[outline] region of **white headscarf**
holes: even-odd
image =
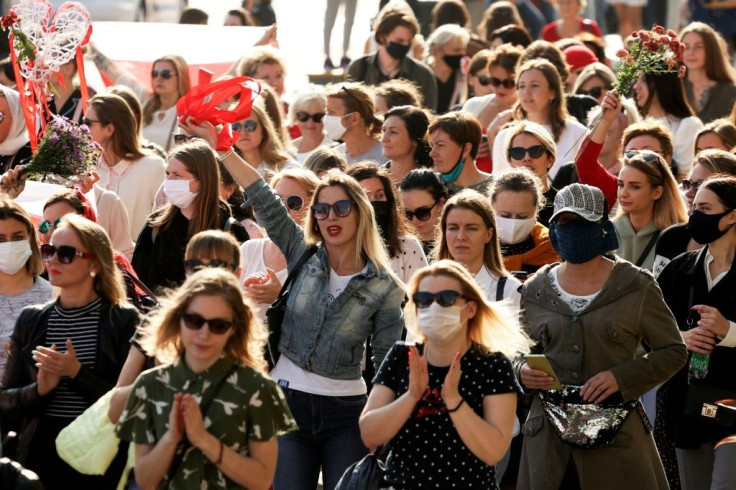
[[[5,117],[11,117],[12,121],[9,133],[4,141],[0,142],[0,155],[15,155],[29,140],[28,134],[18,92],[5,86],[0,85],[0,91],[2,91],[8,103],[10,114],[6,114]]]

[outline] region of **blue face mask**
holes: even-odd
[[[442,173],[441,176],[444,181],[449,184],[454,182],[458,179],[461,174],[464,167],[465,160],[461,152],[459,161],[457,163],[450,172],[446,173]]]
[[[550,224],[549,233],[550,243],[563,260],[575,264],[580,264],[590,261],[596,257],[619,247],[616,231],[611,221],[607,220],[603,223],[574,222],[559,226],[556,222]]]

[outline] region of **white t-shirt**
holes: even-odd
[[[153,118],[150,124],[144,125],[143,130],[143,138],[148,141],[158,144],[166,151],[170,150],[174,146],[173,135],[179,133],[179,127],[176,122],[177,116],[177,110],[176,106],[172,106],[171,108],[154,113]],[[125,74],[117,78],[115,83],[127,86],[136,94],[143,105],[152,95],[149,89],[132,76]]]
[[[569,305],[573,312],[578,313],[586,309],[600,292],[599,291],[590,295],[578,296],[580,295],[573,295],[564,290],[559,283],[558,272],[558,267],[553,267],[549,273],[552,280],[552,286],[554,291],[560,299]]]
[[[407,284],[416,271],[428,265],[427,259],[421,244],[417,238],[410,235],[400,237],[400,252],[391,259],[391,267],[393,271],[401,280],[405,284]]]
[[[245,242],[241,246],[241,265],[242,273],[240,278],[241,284],[251,275],[260,272],[267,273],[267,268],[264,258],[264,251],[266,243],[270,241],[267,237],[259,239],[251,239]],[[256,306],[258,310],[258,318],[263,319],[270,304],[266,303],[258,303]],[[275,273],[282,286],[288,275],[288,270],[285,268]]]
[[[271,372],[271,376],[280,386],[308,393],[324,396],[350,396],[366,394],[368,389],[362,377],[356,380],[339,380],[326,377],[304,370],[282,355]],[[340,276],[331,268],[328,283],[328,302],[332,302],[346,288],[353,277],[360,273],[364,273],[365,269],[358,273],[344,276]]]
[[[488,301],[492,302],[496,302],[499,277],[489,271],[484,264],[474,277],[476,282],[484,292]],[[519,289],[522,283],[513,277],[507,277],[503,290],[503,300],[509,303],[514,309],[517,313],[520,308],[520,299],[521,295]]]
[[[295,155],[296,160],[299,164],[303,166],[305,161],[316,149],[329,146],[333,142],[330,138],[325,135],[322,141],[315,149],[305,152],[296,152]]]
[[[684,174],[688,174],[691,168],[691,164],[695,153],[695,140],[698,133],[703,126],[699,118],[693,116],[680,119],[670,116],[662,118],[653,118],[669,129],[672,136],[674,145],[672,158],[677,162],[678,173]]]
[[[495,94],[489,94],[481,96],[476,96],[469,99],[463,104],[462,110],[468,112],[472,114],[476,117],[479,117],[482,112],[495,97]]]

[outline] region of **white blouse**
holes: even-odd
[[[391,267],[404,284],[407,284],[417,270],[428,265],[428,262],[420,241],[416,237],[409,235],[399,237],[401,251],[391,259]]]

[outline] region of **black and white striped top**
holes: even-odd
[[[93,370],[96,358],[97,340],[100,318],[102,299],[99,298],[84,307],[64,309],[57,303],[51,311],[48,322],[45,345],[49,347],[54,344],[59,352],[66,352],[66,339],[72,340],[77,358],[81,364]],[[87,409],[90,405],[83,397],[75,392],[69,386],[69,377],[63,377],[52,393],[52,398],[46,409],[46,415],[54,417],[75,418]]]

